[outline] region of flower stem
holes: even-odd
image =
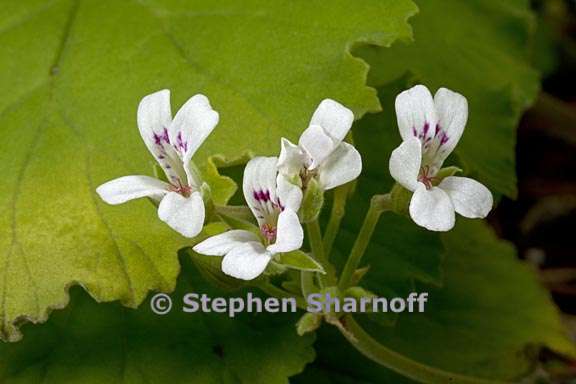
[[[333,200],[332,204],[330,217],[326,229],[323,240],[325,255],[327,260],[329,259],[335,239],[339,230],[342,219],[345,213],[345,209],[349,188],[349,184],[342,185],[344,186],[339,187],[334,190]]]
[[[330,285],[334,285],[336,282],[335,272],[332,266],[328,262],[325,256],[324,248],[320,226],[318,220],[314,220],[306,224],[307,228],[308,237],[312,253],[314,258],[323,266],[326,274],[320,274],[320,282],[325,286]]]
[[[413,380],[424,383],[429,384],[503,384],[503,382],[472,377],[449,372],[422,364],[385,347],[370,336],[354,319],[351,315],[346,315],[341,319],[342,327],[339,328],[344,337],[359,351],[364,355],[377,363]]]
[[[367,248],[375,228],[382,213],[390,209],[391,199],[389,194],[377,195],[373,196],[371,201],[370,206],[358,235],[342,272],[338,286],[342,291],[349,287],[351,279],[359,264]]]
[[[307,305],[305,299],[297,295],[292,294],[278,287],[267,281],[257,285],[261,290],[270,296],[281,298],[295,298],[298,308],[305,309]]]

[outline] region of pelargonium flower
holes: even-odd
[[[275,254],[293,251],[301,247],[303,240],[303,231],[297,214],[301,201],[301,194],[295,193],[294,189],[281,184],[277,185],[277,157],[256,157],[249,162],[245,169],[243,181],[243,192],[246,200],[259,225],[260,235],[247,230],[231,230],[209,238],[198,244],[193,248],[195,252],[206,255],[217,256],[224,256],[222,263],[222,270],[225,274],[244,280],[250,280],[255,278],[263,272]]]
[[[403,140],[402,144],[392,152],[389,167],[392,177],[405,188],[413,192],[409,207],[410,216],[419,225],[434,231],[448,231],[454,226],[456,212],[468,218],[484,218],[492,208],[493,201],[492,194],[484,185],[470,178],[451,176],[445,178],[438,183],[437,175],[444,161],[456,146],[464,130],[467,121],[468,107],[466,97],[444,88],[440,88],[433,98],[428,89],[421,84],[399,94],[396,99],[395,105],[399,130]]]
[[[202,229],[205,216],[205,209],[201,189],[203,183],[190,159],[219,122],[219,114],[211,108],[208,98],[200,94],[191,97],[181,108],[172,120],[169,90],[162,90],[142,98],[138,108],[137,120],[140,133],[146,145],[165,173],[168,182],[144,175],[125,176],[108,182],[98,187],[97,192],[103,200],[109,204],[120,204],[136,198],[149,197],[158,202],[158,217],[172,228],[187,237],[195,237]]]
[[[354,119],[352,111],[332,99],[325,99],[320,104],[312,116],[309,126],[302,134],[297,145],[282,137],[278,166],[280,175],[290,182],[304,189],[311,178],[316,178],[322,190],[328,190],[353,180],[359,176],[362,168],[361,156],[357,150],[350,144],[343,141],[351,127]]]

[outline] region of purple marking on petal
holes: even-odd
[[[449,138],[445,131],[443,131],[441,135],[440,141],[440,145],[442,145],[446,143],[449,139]]]
[[[412,127],[412,131],[414,136],[417,137],[418,135],[416,130],[415,127]]]
[[[427,122],[426,121],[423,127],[423,135],[426,136],[430,127],[429,123]]]
[[[436,124],[435,131],[435,136],[440,132],[441,128],[439,124]]]
[[[258,191],[253,191],[253,196],[256,201],[260,201],[260,196]]]

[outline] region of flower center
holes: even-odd
[[[260,229],[262,234],[266,240],[268,244],[273,244],[276,240],[277,228],[270,224],[267,223],[262,225]]]
[[[180,194],[185,197],[189,197],[192,191],[191,187],[187,185],[183,185],[180,180],[181,179],[177,179],[177,184],[170,184],[170,191],[172,191]]]
[[[428,190],[432,188],[435,177],[432,173],[431,170],[430,166],[426,165],[420,169],[420,172],[417,179],[419,182],[423,183]]]
[[[305,191],[311,179],[315,177],[317,175],[317,171],[315,170],[310,170],[304,167],[301,170],[299,175],[302,183],[302,190]]]

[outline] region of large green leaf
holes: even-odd
[[[413,21],[415,44],[397,44],[390,49],[380,49],[376,47],[361,48],[359,52],[371,65],[369,83],[380,86],[409,73],[412,82],[422,82],[434,90],[442,86],[455,90],[465,95],[469,102],[469,122],[456,152],[468,170],[473,172],[493,190],[514,197],[516,192],[515,157],[515,130],[521,113],[535,98],[538,88],[538,75],[529,65],[528,49],[532,19],[527,0],[502,1],[497,0],[424,0],[417,1],[420,11]]]
[[[381,343],[418,361],[452,371],[483,377],[513,380],[528,373],[535,367],[538,348],[545,346],[565,355],[576,356],[576,349],[563,328],[556,310],[547,293],[537,282],[533,272],[518,260],[512,245],[498,239],[486,225],[478,221],[461,220],[453,231],[441,236],[447,251],[444,264],[445,284],[440,289],[420,284],[418,292],[429,292],[430,296],[425,313],[403,313],[393,328],[365,322],[366,327]],[[334,332],[324,330],[320,335],[317,344],[319,356],[318,366],[330,370],[335,382],[346,382],[352,376],[351,382],[410,382],[365,359],[348,347],[342,347],[342,340],[337,338]]]
[[[97,185],[112,178],[129,174],[151,174],[150,159],[135,126],[136,105],[142,96],[162,88],[172,89],[174,110],[195,93],[204,92],[221,115],[221,123],[199,154],[199,161],[216,152],[232,160],[249,151],[265,154],[277,151],[281,135],[294,139],[302,130],[320,99],[332,96],[352,108],[357,116],[379,109],[375,91],[365,85],[367,66],[348,52],[357,41],[387,46],[398,38],[408,38],[411,30],[405,20],[416,11],[410,0],[318,2],[206,1],[23,0],[6,2],[0,9],[0,123],[1,130],[0,161],[3,180],[0,186],[0,337],[16,341],[20,336],[15,324],[22,320],[45,321],[51,308],[64,306],[67,301],[66,287],[80,283],[99,301],[119,300],[133,307],[141,302],[149,289],[172,290],[178,270],[176,251],[185,241],[156,219],[154,208],[143,200],[112,208],[102,204],[93,192]]]
[[[208,286],[200,275],[190,267],[190,261],[187,257],[177,289],[171,296],[173,300],[172,312],[164,316],[153,314],[147,304],[137,310],[127,309],[117,304],[98,305],[80,289],[73,289],[71,303],[66,310],[55,312],[46,325],[30,327],[21,343],[0,345],[0,382],[5,383],[95,383],[233,383],[237,382],[262,383],[288,383],[288,377],[302,371],[305,365],[314,359],[313,336],[298,337],[295,330],[296,315],[282,314],[241,314],[231,320],[226,313],[183,313],[181,297],[187,292],[206,293],[210,298],[227,297],[223,293]],[[236,292],[232,296],[243,296],[247,292]]]

